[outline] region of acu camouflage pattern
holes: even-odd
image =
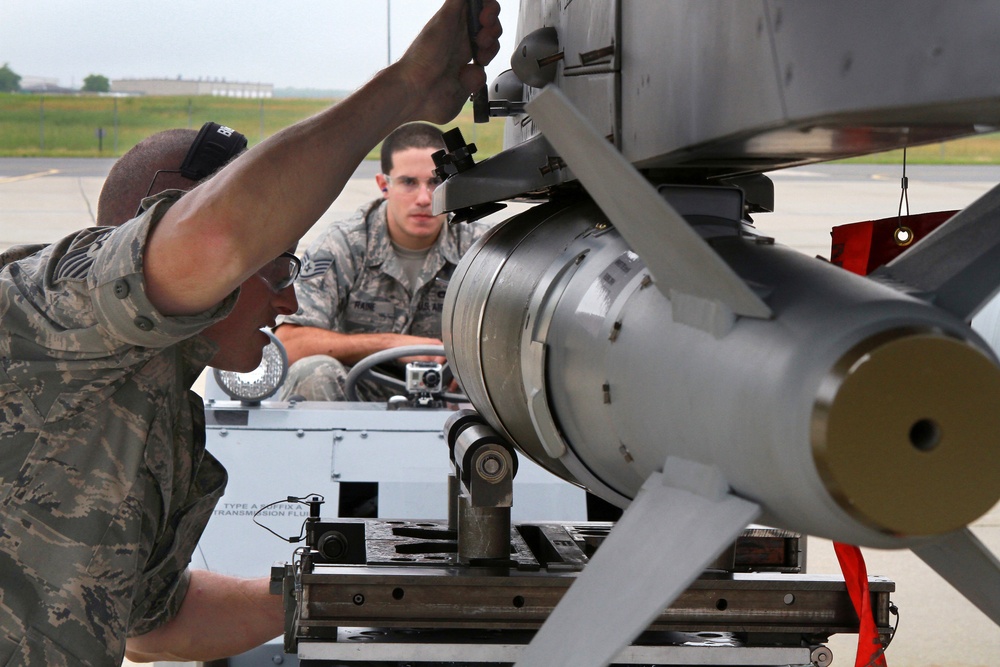
[[[393,249],[388,232],[385,201],[380,198],[363,205],[350,219],[330,225],[308,248],[302,258],[302,271],[295,285],[299,308],[295,315],[279,317],[278,324],[289,323],[351,333],[396,333],[440,339],[443,304],[448,283],[462,256],[490,227],[482,224],[445,224],[436,244],[429,251],[415,284],[411,284]],[[342,364],[333,365],[307,357],[292,365],[283,392],[283,399],[296,393],[312,400],[340,399],[346,373]],[[380,387],[360,387],[362,393],[380,401],[390,396]]]
[[[4,253],[0,279],[0,642],[0,665],[108,665],[122,662],[126,634],[144,634],[176,615],[188,587],[187,563],[227,479],[223,468],[205,449],[202,399],[188,389],[217,348],[197,333],[232,310],[235,294],[207,314],[169,319],[156,312],[145,296],[141,270],[143,246],[149,229],[175,199],[169,197],[123,227],[86,229],[32,254],[17,249]]]
[[[311,355],[298,360],[290,367],[286,381],[282,387],[280,400],[339,401],[349,400],[347,389],[347,378],[352,368],[327,355]],[[378,402],[386,401],[399,392],[362,377],[355,384],[356,400]],[[375,370],[387,371],[376,365]]]

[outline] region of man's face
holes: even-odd
[[[422,250],[434,244],[445,220],[445,215],[434,216],[431,212],[433,191],[439,181],[435,173],[432,155],[437,150],[433,148],[409,148],[393,153],[392,158],[392,169],[388,175],[379,174],[375,177],[383,193],[383,197],[388,201],[387,216],[390,236],[395,243],[407,249]]]
[[[220,348],[210,361],[210,365],[221,370],[237,372],[250,372],[260,365],[264,348],[270,343],[270,339],[259,329],[265,327],[274,328],[277,315],[296,313],[298,306],[293,284],[276,292],[257,272],[242,283],[237,303],[227,317],[204,330],[201,334],[216,343]],[[163,170],[154,176],[148,188],[150,196],[168,189],[191,190],[196,184],[177,173]],[[161,157],[159,169],[170,170],[183,159],[183,155],[166,155]]]
[[[264,327],[274,328],[277,315],[296,313],[298,306],[293,284],[276,292],[256,273],[242,284],[236,305],[227,317],[204,330],[202,335],[218,344],[219,350],[210,362],[211,366],[223,370],[238,372],[248,372],[254,370],[261,363],[263,348],[271,341],[260,329]]]

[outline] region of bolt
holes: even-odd
[[[483,461],[483,467],[484,471],[491,475],[497,473],[501,467],[501,462],[495,457],[489,457]]]
[[[481,475],[487,479],[495,479],[503,475],[506,467],[503,458],[495,452],[488,452],[479,457],[477,464],[478,469]]]
[[[609,336],[609,340],[613,342],[616,341],[619,335],[622,328],[622,321],[618,319],[613,325],[612,330]]]
[[[827,667],[833,663],[833,655],[831,650],[825,646],[818,646],[811,651],[810,660],[818,667]]]
[[[352,600],[355,605],[360,606],[365,603],[365,596],[359,593],[354,595]]]

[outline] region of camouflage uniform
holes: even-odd
[[[489,227],[479,224],[445,225],[437,241],[428,254],[415,285],[410,285],[393,249],[389,235],[384,199],[377,199],[363,206],[349,219],[332,225],[310,245],[303,257],[302,271],[295,287],[300,308],[295,315],[280,317],[278,322],[323,328],[346,333],[395,333],[434,338],[441,338],[441,317],[447,284],[460,258]],[[349,369],[336,360],[323,354],[299,360],[290,367],[282,398],[299,395],[311,400],[344,400],[343,386]],[[362,398],[384,400],[392,393],[368,383],[359,383],[358,390]]]
[[[89,228],[46,247],[15,248],[0,256],[0,362],[0,665],[108,665],[122,662],[125,636],[144,634],[174,617],[187,591],[189,557],[226,483],[226,471],[204,448],[204,413],[201,399],[188,389],[215,352],[217,346],[196,334],[231,311],[236,293],[209,312],[187,317],[162,317],[143,293],[142,252],[149,229],[176,198],[176,191],[136,220],[117,228]]]

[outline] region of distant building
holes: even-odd
[[[58,78],[33,76],[23,76],[20,81],[20,91],[28,93],[70,94],[79,93],[79,90],[60,87]]]
[[[110,80],[111,93],[158,96],[196,96],[207,95],[223,97],[250,98],[271,98],[273,94],[274,84],[231,82],[220,79],[210,79],[188,80],[179,78],[175,79],[120,79]]]

